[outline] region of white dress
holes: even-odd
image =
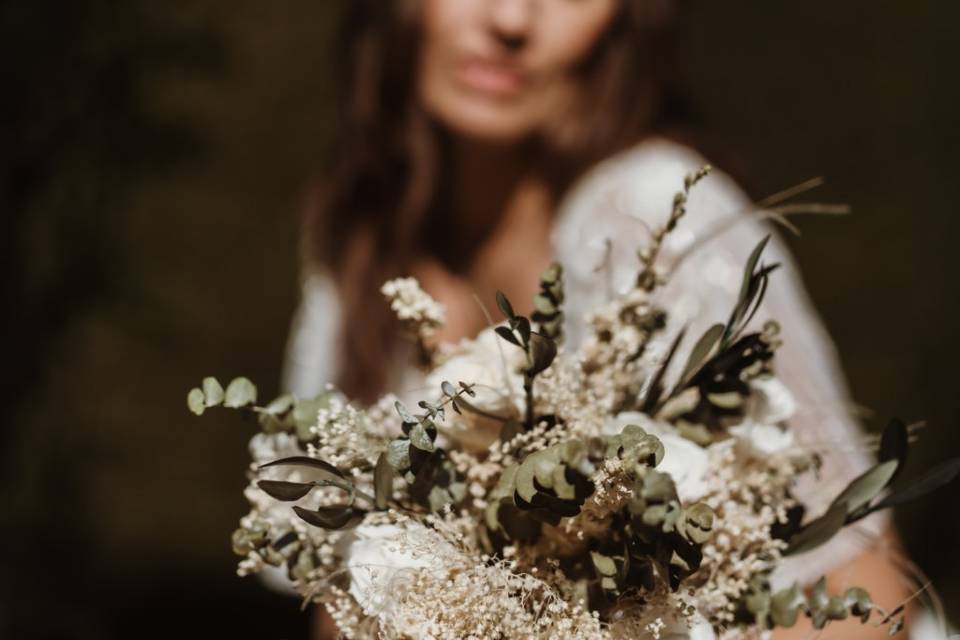
[[[694,151],[663,139],[653,139],[642,143],[597,165],[575,184],[561,204],[552,237],[555,257],[565,268],[567,343],[575,346],[584,333],[583,312],[629,286],[638,269],[636,251],[648,241],[647,227],[665,222],[685,175],[705,165],[705,160]],[[783,266],[775,272],[755,325],[760,326],[767,317],[779,321],[784,342],[775,359],[776,373],[795,395],[799,411],[790,423],[798,439],[824,451],[824,467],[814,493],[800,495],[817,516],[846,483],[869,467],[871,460],[858,424],[850,415],[850,400],[833,345],[805,293],[797,268],[782,243],[774,236],[764,252],[765,263],[778,262]],[[692,190],[685,217],[665,243],[661,264],[669,266],[696,242],[712,235],[718,227],[727,229],[684,258],[658,296],[669,313],[671,330],[687,325],[687,347],[712,324],[727,320],[739,290],[745,261],[757,242],[772,229],[751,213],[750,201],[729,177],[715,171]],[[336,344],[340,329],[340,310],[335,286],[329,275],[314,270],[304,278],[302,304],[294,320],[288,347],[284,386],[302,398],[314,394],[337,377]],[[777,587],[798,580],[807,584],[856,555],[884,528],[886,515],[877,514],[847,529],[817,551],[789,559],[774,578]],[[681,352],[676,361],[686,361]]]

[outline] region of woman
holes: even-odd
[[[645,228],[663,220],[685,174],[706,163],[696,152],[669,140],[673,107],[668,60],[674,3],[669,0],[355,0],[349,4],[343,36],[342,136],[333,167],[305,219],[305,294],[290,343],[287,386],[299,395],[313,394],[332,381],[352,397],[369,401],[385,390],[415,386],[397,342],[389,311],[379,296],[382,281],[410,273],[447,308],[447,323],[439,341],[473,336],[487,324],[474,296],[489,304],[498,288],[518,303],[533,298],[541,270],[555,257],[565,265],[569,304],[592,306],[636,272],[636,251],[646,242]],[[846,412],[847,398],[831,345],[812,310],[788,255],[775,240],[766,256],[782,263],[765,303],[764,313],[781,321],[785,341],[777,371],[797,395],[800,412],[794,421],[799,434],[829,452],[817,494],[826,499],[870,464],[857,428]],[[662,299],[677,322],[687,322],[692,336],[729,313],[745,257],[768,229],[749,213],[749,201],[729,178],[714,174],[693,192],[687,217],[666,245],[666,264],[680,260]],[[836,584],[867,584],[880,604],[894,606],[906,595],[880,548],[887,524],[881,516],[785,569],[782,580],[811,580],[827,572]],[[885,637],[885,628],[832,626],[827,637]],[[568,341],[577,342],[580,312],[568,306]],[[706,250],[690,250],[724,227]],[[798,627],[776,637],[803,637],[809,630]]]

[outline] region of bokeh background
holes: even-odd
[[[3,0],[0,4],[0,259],[3,265],[0,449],[0,638],[239,637],[306,638],[308,623],[296,600],[267,592],[255,580],[235,578],[229,536],[242,513],[246,441],[256,428],[225,412],[194,419],[184,408],[185,392],[205,375],[252,377],[265,397],[276,392],[288,322],[297,302],[297,203],[301,187],[323,162],[332,132],[331,40],[340,1],[167,0],[163,2],[91,0]],[[705,1],[687,3],[680,48],[685,85],[694,102],[696,132],[724,156],[754,195],[766,195],[815,175],[829,178],[818,198],[852,204],[853,217],[802,220],[803,238],[791,241],[812,295],[836,340],[857,401],[872,412],[866,425],[877,430],[890,415],[928,422],[906,473],[960,452],[958,208],[960,201],[960,83],[956,82],[960,4],[935,0]],[[960,620],[960,522],[955,485],[895,514],[908,551],[934,582],[955,621]]]

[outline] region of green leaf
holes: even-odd
[[[807,552],[820,546],[830,540],[844,525],[848,512],[847,504],[842,501],[831,506],[825,514],[819,518],[812,521],[791,538],[789,546],[784,555],[794,555]]]
[[[398,471],[403,471],[410,468],[411,464],[410,455],[410,440],[406,439],[395,439],[389,443],[386,452],[386,459],[393,468]]]
[[[529,337],[529,345],[532,364],[527,373],[531,376],[536,376],[551,365],[557,354],[557,347],[555,342],[549,338],[538,333],[531,333]]]
[[[531,325],[528,318],[521,316],[517,316],[515,319],[517,327],[517,330],[520,336],[521,342],[525,345],[529,344],[531,335]]]
[[[199,416],[203,414],[206,407],[204,392],[199,388],[192,388],[187,395],[187,405],[189,410],[196,415]]]
[[[770,611],[771,617],[776,625],[785,628],[790,628],[796,623],[800,606],[803,602],[802,592],[796,583],[790,587],[783,589],[773,594],[770,604]]]
[[[224,392],[223,388],[217,380],[213,377],[205,377],[202,382],[202,387],[205,399],[205,403],[207,407],[217,406],[223,402],[224,398]]]
[[[419,420],[411,414],[407,409],[403,403],[398,400],[395,403],[395,408],[397,412],[403,423],[408,424],[416,424]]]
[[[292,456],[265,463],[258,468],[261,470],[269,467],[280,466],[304,466],[319,469],[328,472],[341,479],[348,479],[346,475],[336,467],[329,463],[323,460],[306,456]]]
[[[642,404],[641,411],[650,415],[655,414],[654,410],[657,406],[663,393],[663,382],[668,368],[685,334],[685,328],[678,333],[664,359],[653,376],[649,384],[646,395]]]
[[[496,293],[496,302],[498,307],[505,317],[512,320],[516,317],[516,315],[511,304],[503,292],[498,290]]]
[[[410,443],[419,450],[427,452],[431,452],[435,450],[435,446],[433,440],[427,432],[423,424],[418,423],[412,427],[409,435]]]
[[[305,509],[295,505],[293,509],[297,515],[307,523],[321,528],[335,530],[343,527],[350,522],[353,517],[358,514],[349,506],[327,507],[323,507],[319,508],[315,511]]]
[[[268,404],[263,409],[263,413],[275,416],[280,416],[287,413],[293,408],[296,401],[293,395],[287,394],[275,399]]]
[[[441,385],[441,389],[443,393],[447,396],[452,398],[457,396],[457,391],[455,387],[451,383],[447,381],[443,381]]]
[[[549,316],[555,313],[557,309],[552,300],[543,294],[536,294],[533,299],[534,308],[536,312],[544,315]]]
[[[867,504],[887,486],[892,478],[899,464],[898,460],[888,460],[873,467],[852,481],[834,500],[832,504],[847,503],[848,514],[854,513]]]
[[[377,461],[374,472],[374,486],[375,504],[378,509],[386,509],[390,498],[392,494],[393,484],[393,469],[388,459],[387,451],[381,453]]]
[[[616,564],[612,558],[596,552],[591,552],[591,560],[598,573],[602,576],[611,577],[617,574]]]
[[[897,477],[904,467],[906,460],[909,447],[909,436],[907,428],[903,422],[895,418],[889,422],[882,435],[879,452],[879,458],[880,462],[885,462],[889,460],[897,460],[899,464],[891,482]]]
[[[534,496],[537,492],[534,484],[534,480],[536,468],[535,459],[536,454],[531,454],[526,458],[517,471],[515,481],[517,494],[526,502],[532,502]]]
[[[869,509],[867,513],[871,513],[878,510],[892,507],[909,502],[925,495],[951,482],[960,472],[960,458],[956,458],[940,464],[919,477],[907,488],[891,494]]]
[[[723,335],[724,329],[724,325],[718,323],[710,327],[701,337],[695,345],[689,357],[680,379],[680,384],[683,384],[700,366],[707,358],[714,347]]]
[[[256,388],[250,380],[244,377],[238,377],[231,381],[227,387],[225,394],[224,406],[231,408],[239,408],[256,402],[257,394]]]
[[[314,488],[314,484],[293,482],[269,480],[261,480],[256,483],[259,488],[275,499],[283,501],[295,501],[304,497]]]
[[[494,330],[501,338],[519,347],[523,347],[517,338],[513,331],[509,328],[505,326],[497,326]]]

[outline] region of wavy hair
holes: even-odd
[[[343,314],[338,386],[351,397],[370,401],[385,388],[396,345],[396,326],[378,291],[384,280],[406,273],[415,258],[430,254],[454,270],[467,264],[476,247],[459,247],[444,253],[444,225],[430,223],[443,201],[446,133],[425,114],[417,99],[415,77],[419,41],[419,2],[412,0],[351,0],[344,9],[338,47],[338,139],[324,178],[313,190],[304,216],[304,261],[327,269],[335,277]],[[577,70],[580,91],[558,124],[534,142],[554,195],[559,196],[577,175],[594,163],[654,133],[664,133],[680,109],[670,82],[675,12],[672,0],[622,0],[617,17]]]

